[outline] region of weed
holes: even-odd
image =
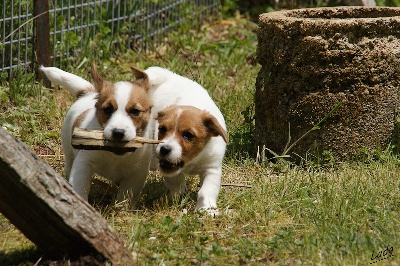
[[[338,103],[319,121],[310,129],[293,142],[292,141],[290,130],[290,123],[289,125],[288,140],[286,145],[281,155],[278,154],[272,150],[267,147],[263,146],[261,150],[258,148],[256,159],[256,163],[265,163],[266,159],[265,151],[267,151],[274,156],[270,159],[276,161],[276,169],[281,169],[278,171],[286,172],[292,164],[290,160],[291,156],[289,154],[293,147],[297,144],[303,139],[307,136],[314,131],[319,130],[321,125],[335,112],[341,107],[342,103]],[[326,160],[327,163],[331,163],[335,161],[334,157],[332,155],[329,151],[323,151],[321,156],[316,152],[318,163],[322,163]],[[306,162],[310,162],[310,160],[306,160]]]

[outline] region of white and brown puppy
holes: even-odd
[[[62,129],[62,145],[65,158],[65,173],[76,192],[87,200],[93,174],[96,173],[120,185],[117,197],[118,202],[129,198],[132,208],[136,203],[145,182],[149,170],[152,148],[147,144],[133,152],[122,154],[116,154],[107,151],[77,150],[72,147],[71,140],[73,129],[77,127],[92,130],[104,130],[105,139],[113,140],[128,141],[139,135],[148,138],[152,130],[148,128],[152,103],[148,93],[149,87],[149,82],[147,74],[133,67],[136,82],[120,82],[112,83],[103,79],[93,65],[92,72],[93,84],[78,76],[53,67],[40,67],[41,71],[54,83],[64,87],[77,97],[67,114]]]
[[[218,214],[217,201],[220,189],[223,159],[228,139],[224,117],[205,89],[197,83],[189,79],[176,74],[166,69],[156,67],[152,67],[145,70],[150,79],[150,92],[154,106],[151,114],[156,120],[155,128],[158,128],[158,139],[164,141],[156,146],[156,153],[159,168],[164,177],[167,188],[173,193],[178,193],[186,190],[185,175],[199,175],[201,184],[197,199],[196,208],[204,209],[211,214]]]

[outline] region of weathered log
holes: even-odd
[[[7,131],[0,127],[0,211],[28,238],[33,242],[51,258],[75,258],[88,255],[99,256],[115,265],[134,265],[132,254],[124,247],[124,243],[101,215],[89,204],[75,193],[70,184],[52,168],[37,156],[22,142],[13,138]]]
[[[140,137],[136,137],[130,141],[113,141],[104,139],[103,131],[95,130],[88,130],[79,128],[75,128],[73,132],[71,143],[75,149],[94,150],[104,150],[118,152],[131,152],[143,146],[143,144],[157,144],[161,141]]]

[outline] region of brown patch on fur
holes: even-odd
[[[150,111],[152,107],[152,103],[146,89],[139,85],[135,83],[132,84],[133,88],[130,98],[126,106],[126,111],[135,125],[138,132],[142,132],[148,124],[150,117]],[[133,108],[141,111],[138,115],[133,115],[131,112]]]
[[[85,111],[80,114],[75,120],[72,127],[71,131],[75,130],[74,129],[74,128],[79,127],[85,118],[90,109],[89,109]]]
[[[98,72],[96,67],[95,64],[93,64],[91,70],[92,79],[93,79],[96,90],[99,91],[99,87],[100,89],[104,86],[103,85],[104,80],[103,79]]]
[[[142,70],[139,69],[134,66],[131,66],[131,68],[137,80],[136,79],[135,83],[142,87],[147,91],[150,87],[148,75]]]
[[[202,113],[204,113],[203,122],[204,124],[209,130],[211,132],[215,135],[213,136],[221,136],[224,140],[227,144],[228,142],[228,136],[226,130],[222,128],[222,127],[219,123],[216,118],[209,113],[205,112]]]
[[[110,82],[103,79],[98,72],[94,63],[92,66],[91,72],[95,87],[96,90],[99,94],[98,99],[95,105],[96,111],[96,116],[98,121],[102,127],[106,124],[112,113],[118,108],[117,103],[114,97],[114,85]],[[110,113],[105,112],[106,108],[109,108]]]
[[[96,109],[96,116],[101,126],[104,126],[107,122],[113,112],[118,109],[118,106],[114,96],[114,88],[113,84],[107,81],[103,81],[100,83],[104,86],[100,88],[96,85],[96,89],[99,93],[98,99],[95,105]],[[107,114],[105,111],[108,107],[111,110],[111,114]]]
[[[227,135],[225,131],[214,117],[210,113],[191,106],[171,106],[159,112],[156,118],[159,123],[159,132],[158,139],[161,140],[165,139],[175,134],[174,138],[176,139],[182,148],[182,160],[186,161],[186,162],[191,160],[201,152],[212,137],[221,135],[227,143]]]
[[[77,97],[75,98],[79,98],[87,94],[92,92],[96,92],[95,88],[93,87],[87,87],[89,88],[82,89],[77,92],[75,96]]]

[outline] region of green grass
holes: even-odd
[[[230,142],[224,165],[222,181],[227,185],[222,187],[218,203],[221,210],[227,213],[215,218],[202,215],[194,210],[198,181],[197,177],[189,178],[190,193],[177,202],[170,202],[158,172],[151,173],[143,193],[138,211],[128,212],[102,202],[94,202],[96,207],[122,237],[140,265],[266,265],[270,264],[287,265],[370,265],[371,256],[388,247],[394,247],[394,256],[376,265],[397,265],[400,259],[400,158],[389,151],[366,153],[362,162],[351,162],[322,165],[307,161],[303,166],[292,166],[283,173],[275,170],[283,169],[275,164],[255,165],[252,136],[255,80],[259,67],[254,61],[257,42],[255,32],[256,26],[244,19],[237,18],[224,23],[207,24],[197,31],[188,28],[169,36],[165,46],[158,48],[158,52],[149,55],[126,51],[112,54],[100,61],[90,53],[81,62],[80,69],[70,65],[68,70],[88,78],[88,70],[92,61],[96,61],[105,78],[112,80],[131,80],[130,64],[145,68],[152,65],[162,66],[194,79],[207,88],[226,118],[230,137]],[[63,89],[50,90],[21,75],[20,80],[0,84],[0,123],[13,135],[20,138],[62,174],[63,160],[60,144],[60,129],[63,118],[73,99]],[[38,250],[2,216],[0,216],[0,265],[32,265],[41,260],[40,264],[46,260]],[[97,50],[101,49],[101,43],[97,43]]]

